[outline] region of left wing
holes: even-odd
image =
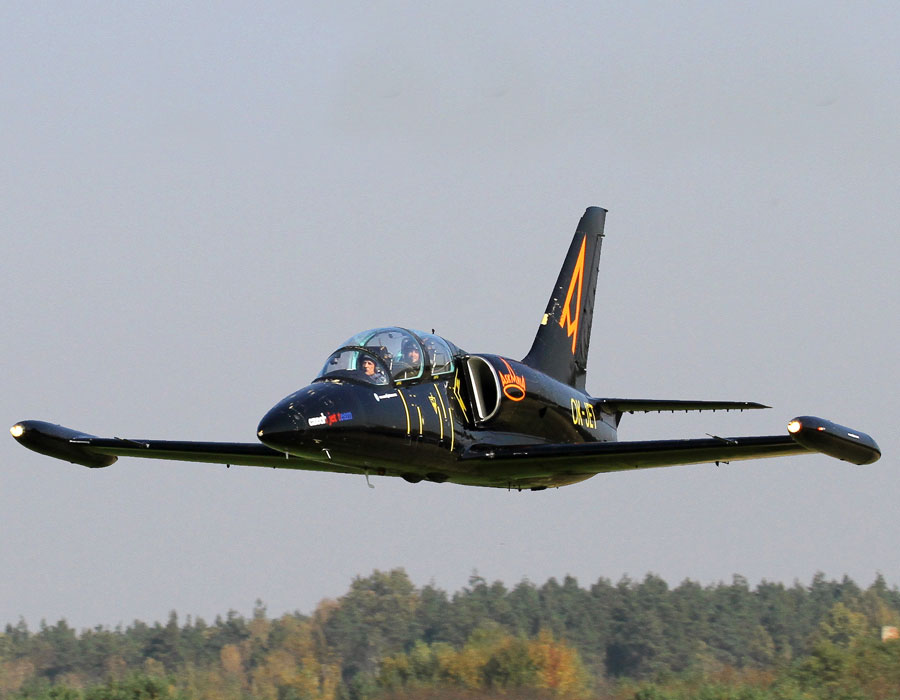
[[[880,448],[870,436],[820,418],[806,416],[793,419],[788,425],[788,436],[736,437],[646,441],[487,446],[473,448],[463,455],[464,460],[511,460],[522,466],[528,463],[552,466],[571,474],[591,474],[632,469],[742,460],[818,452],[859,465],[874,463],[881,457]]]

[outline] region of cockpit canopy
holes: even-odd
[[[455,368],[453,357],[461,351],[455,346],[437,335],[395,327],[388,327],[365,331],[350,338],[330,356],[315,381],[326,381],[344,379],[380,385],[411,382],[423,379],[428,379],[453,372]]]

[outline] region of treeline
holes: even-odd
[[[289,614],[271,620],[260,602],[249,619],[232,612],[210,624],[189,618],[181,624],[174,611],[166,624],[135,622],[126,628],[73,630],[64,620],[32,631],[22,621],[0,633],[0,699],[117,700],[126,698],[312,700],[483,698],[488,696],[667,699],[694,698],[808,698],[829,697],[900,698],[900,642],[881,641],[881,628],[900,624],[900,592],[879,577],[865,591],[847,578],[832,582],[817,574],[808,586],[764,582],[753,588],[739,575],[730,582],[706,586],[688,580],[671,589],[659,576],[647,575],[642,581],[601,579],[584,589],[572,576],[538,585],[524,580],[512,588],[473,575],[464,589],[451,595],[433,586],[415,587],[401,568],[355,579],[343,597],[322,602],[311,615]]]

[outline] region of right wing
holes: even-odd
[[[491,446],[476,446],[463,455],[463,459],[474,460],[506,461],[509,466],[515,465],[526,473],[529,466],[577,475],[585,475],[632,469],[742,460],[818,452],[859,465],[874,463],[881,457],[880,448],[870,436],[820,418],[805,416],[789,421],[788,436],[726,437],[647,441],[571,443]]]
[[[811,453],[790,436],[766,436],[758,437],[682,439],[670,440],[545,444],[476,448],[464,454],[463,459],[484,459],[494,461],[511,461],[523,468],[529,463],[539,464],[543,467],[574,474],[593,474],[633,469],[731,461]]]

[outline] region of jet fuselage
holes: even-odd
[[[270,410],[259,424],[258,439],[271,448],[300,458],[328,461],[377,474],[397,473],[398,465],[407,465],[399,475],[411,482],[424,480],[522,488],[535,488],[564,485],[588,478],[582,474],[559,474],[557,468],[544,473],[534,464],[487,470],[481,462],[467,461],[466,457],[482,457],[498,446],[615,441],[617,416],[598,409],[591,397],[513,359],[487,354],[456,353],[441,375],[402,381],[388,379],[392,369],[381,364],[379,376],[384,383],[376,384],[359,369],[346,371],[335,377],[325,373],[311,384],[291,394]],[[342,348],[343,353],[368,354],[373,349],[361,346]],[[390,332],[415,340],[419,336],[398,327]],[[387,328],[359,335],[384,336]],[[429,366],[427,345],[423,353]]]

